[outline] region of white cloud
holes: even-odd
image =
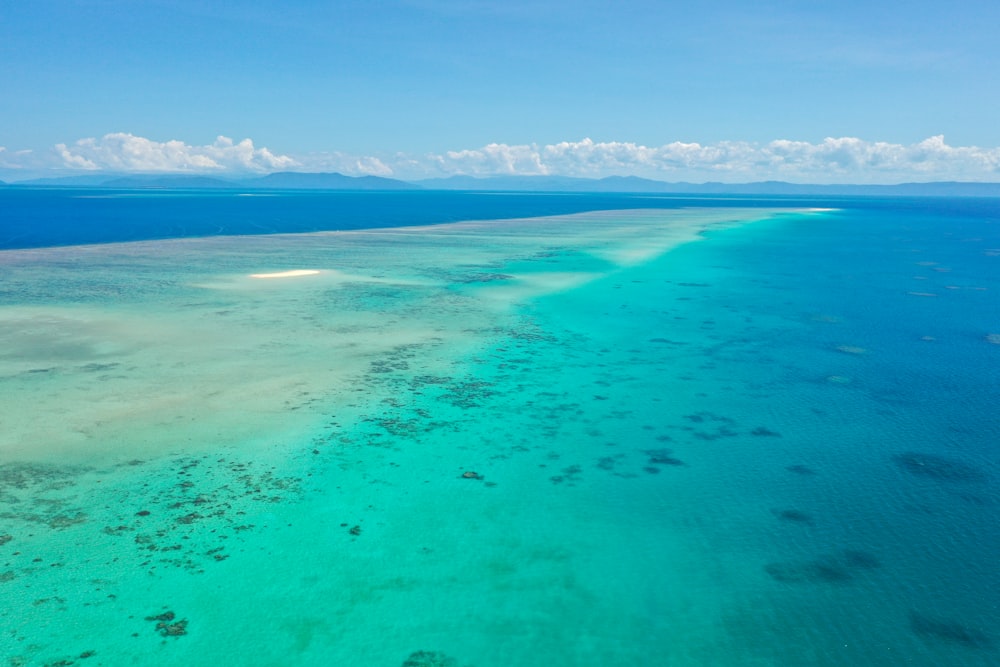
[[[353,168],[347,172],[354,175],[392,176],[393,170],[379,159],[375,157],[363,157],[355,160]]]
[[[30,158],[32,151],[28,150],[24,150],[11,152],[4,146],[0,146],[0,168],[11,169],[21,169],[24,165],[26,158]]]
[[[81,139],[71,145],[57,144],[55,150],[64,167],[73,169],[150,172],[270,172],[297,166],[298,162],[291,157],[274,154],[266,148],[255,148],[251,139],[245,139],[236,144],[229,137],[219,136],[214,143],[202,146],[193,146],[177,140],[159,142],[127,133],[111,133],[98,139],[90,138]]]
[[[333,152],[319,152],[297,157],[296,170],[306,172],[337,172],[352,176],[365,176],[370,175],[387,177],[395,175],[394,168],[381,159],[373,156],[359,156],[335,151]]]
[[[533,145],[512,146],[504,144],[492,143],[480,149],[471,150],[449,151],[442,155],[428,155],[429,162],[443,172],[451,174],[457,173],[475,175],[544,175],[552,173],[549,167],[545,164],[537,146]]]
[[[53,163],[41,165],[41,154],[27,155],[30,151],[10,152],[0,148],[0,166],[88,170],[211,173],[260,173],[293,169],[301,171],[335,171],[354,176],[371,175],[413,179],[455,175],[559,175],[585,177],[632,175],[669,181],[707,181],[743,182],[768,179],[821,183],[889,183],[912,180],[949,180],[1000,181],[1000,148],[948,145],[942,136],[934,136],[911,145],[865,140],[854,137],[827,138],[817,143],[780,138],[766,143],[727,141],[708,144],[676,141],[658,146],[648,146],[632,142],[597,142],[588,138],[542,145],[493,143],[480,147],[425,154],[359,155],[337,152],[319,152],[293,157],[272,153],[268,148],[257,148],[249,138],[238,142],[221,135],[210,145],[195,146],[179,141],[158,142],[123,132],[56,145],[54,151],[47,154]]]
[[[429,155],[423,160],[400,161],[396,171],[407,173],[422,171],[424,175],[489,175],[510,174],[529,175],[552,174],[586,177],[599,177],[611,175],[637,175],[667,180],[719,179],[733,182],[751,180],[779,179],[819,182],[892,182],[909,179],[996,180],[1000,174],[1000,148],[956,147],[947,145],[941,135],[910,145],[866,141],[854,137],[828,138],[818,143],[778,139],[764,144],[738,141],[707,144],[677,142],[651,147],[629,142],[595,142],[591,139],[544,145],[523,145],[491,144],[479,149],[468,149]]]
[[[56,144],[55,149],[64,162],[63,166],[73,169],[99,170],[100,168],[96,163],[82,156],[67,149],[66,144]],[[80,145],[87,141],[94,141],[92,140],[82,140],[76,143]]]

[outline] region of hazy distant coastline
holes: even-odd
[[[1000,183],[944,181],[921,183],[877,184],[806,184],[772,181],[741,183],[703,182],[668,182],[631,176],[614,176],[597,179],[557,176],[500,176],[486,177],[458,176],[410,181],[374,176],[355,177],[333,172],[318,173],[276,172],[265,176],[241,179],[227,179],[197,175],[133,174],[110,173],[41,178],[0,184],[7,187],[69,187],[129,189],[352,190],[390,191],[395,190],[449,190],[499,192],[567,192],[740,195],[827,195],[1000,197]]]

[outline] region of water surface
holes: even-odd
[[[594,665],[993,665],[997,659],[997,457],[996,376],[1000,239],[995,214],[979,200],[846,206],[832,211],[733,206],[588,212],[555,217],[323,233],[193,238],[2,252],[0,535],[1,653],[15,664],[81,664]],[[255,279],[288,271],[317,272]]]

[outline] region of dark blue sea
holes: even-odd
[[[497,667],[510,665],[993,666],[1000,656],[1000,199],[750,198],[567,194],[126,191],[6,188],[0,196],[0,654],[9,664],[312,665]]]

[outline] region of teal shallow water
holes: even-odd
[[[403,233],[284,237],[25,252],[6,256],[5,285],[18,285],[5,306],[4,394],[20,397],[5,413],[3,484],[3,652],[12,664],[226,664],[451,665],[989,665],[997,658],[997,422],[989,406],[997,381],[981,370],[1000,352],[986,337],[998,327],[989,225],[955,250],[932,224],[906,239],[891,223],[838,212],[785,215],[624,212],[490,226],[454,226]],[[261,282],[248,273],[318,267],[318,276]],[[708,232],[708,240],[689,244],[706,221],[759,220]]]

